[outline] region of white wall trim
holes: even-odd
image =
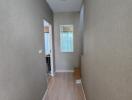
[[[85,100],[86,100],[86,96],[84,90],[83,84],[82,83],[82,79],[81,81],[81,85],[84,97]]]
[[[42,99],[42,100],[46,100],[46,97],[48,93],[48,89],[47,89]]]
[[[56,70],[57,73],[69,72],[73,73],[75,71],[73,70]]]
[[[51,49],[50,47],[51,51],[51,54],[50,52],[51,58],[51,76],[54,77],[54,59],[53,55],[54,57],[53,44],[53,34],[52,25],[45,19],[43,20],[44,26],[44,27],[47,26],[49,26],[49,30],[50,40]],[[45,24],[46,24],[46,25],[45,26]]]

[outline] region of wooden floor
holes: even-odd
[[[47,97],[46,95],[46,100],[85,100],[84,97],[81,85],[79,85],[75,84],[75,79],[74,81],[73,73],[57,73],[55,77],[50,79],[48,88]]]

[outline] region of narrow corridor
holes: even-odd
[[[85,100],[84,98],[82,86],[80,85],[75,84],[74,77],[73,78],[73,73],[57,73],[55,77],[50,79],[49,83],[48,90],[46,98],[46,100]]]

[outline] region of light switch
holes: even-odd
[[[41,50],[38,51],[38,54],[42,54],[43,52],[42,48]]]

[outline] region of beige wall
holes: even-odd
[[[79,19],[79,13],[55,13],[54,18],[54,35],[55,39],[54,37],[55,49],[55,60],[56,70],[71,70],[75,67],[78,67],[79,65],[80,55],[79,57],[80,53],[80,44],[79,46],[80,40],[79,42],[80,38],[80,33],[79,22],[80,24]],[[60,52],[60,30],[59,26],[62,25],[74,25],[74,53],[64,53]]]
[[[42,100],[42,97],[45,91],[47,86],[46,77],[46,65],[43,58],[44,58],[43,55],[39,55],[38,52],[39,49],[42,49],[43,43],[43,18],[46,18],[51,24],[52,22],[52,13],[47,4],[44,0],[0,0],[0,100]]]
[[[84,44],[84,53],[82,63],[83,61],[82,69],[82,73],[84,88],[86,93],[87,99],[88,100],[131,100],[132,98],[132,1],[130,0],[86,0],[85,7],[86,5],[85,17],[85,21]]]

